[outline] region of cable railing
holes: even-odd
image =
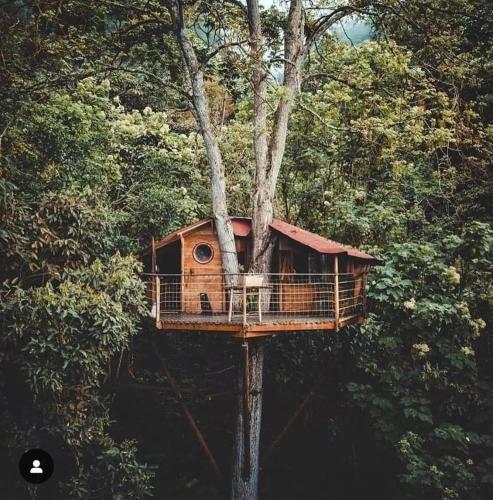
[[[153,306],[152,315],[159,321],[216,322],[251,324],[264,322],[313,321],[334,321],[336,328],[342,322],[352,318],[364,316],[366,312],[366,290],[367,274],[354,275],[350,273],[330,274],[326,273],[312,274],[291,273],[241,274],[236,275],[221,273],[186,273],[184,274],[150,274],[146,275],[150,285],[150,294]]]

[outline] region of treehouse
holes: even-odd
[[[250,218],[235,217],[232,222],[241,274],[233,276],[223,273],[220,247],[213,218],[209,218],[175,231],[142,253],[145,271],[150,278],[149,292],[157,328],[164,330],[177,330],[221,332],[242,338],[266,336],[283,332],[313,330],[336,330],[347,325],[362,323],[366,313],[366,283],[370,267],[378,262],[375,258],[359,250],[322,237],[277,219],[271,223],[274,246],[271,272],[266,274],[251,274],[248,269],[253,244]]]

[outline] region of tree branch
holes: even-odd
[[[153,73],[146,70],[140,69],[136,69],[119,66],[112,66],[104,69],[107,71],[118,71],[131,74],[138,74],[149,77],[161,85],[161,86],[170,88],[174,90],[185,97],[190,100],[192,99],[192,95],[184,90],[180,87],[158,76]]]

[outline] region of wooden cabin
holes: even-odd
[[[350,324],[361,323],[366,315],[366,299],[365,294],[368,271],[379,261],[366,253],[315,234],[277,219],[273,220],[271,227],[274,240],[274,247],[271,272],[265,275],[250,274],[248,269],[252,248],[251,219],[235,217],[232,221],[237,253],[241,271],[239,276],[224,275],[222,268],[221,253],[213,219],[209,218],[175,231],[153,245],[142,254],[146,274],[150,277],[149,293],[152,298],[154,315],[158,329],[224,332],[241,338],[270,335],[279,332],[312,330],[334,330]]]

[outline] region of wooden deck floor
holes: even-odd
[[[157,323],[157,327],[162,330],[172,331],[176,330],[187,331],[196,331],[226,333],[236,337],[245,338],[274,335],[282,333],[312,330],[336,330],[336,322],[334,318],[296,314],[291,315],[271,313],[263,313],[261,323],[257,313],[247,315],[247,324],[244,326],[241,314],[234,315],[231,322],[228,321],[228,315],[224,313],[211,315],[176,313],[161,314],[160,319]],[[358,315],[340,319],[337,327],[341,328],[350,324],[359,324],[363,322],[364,316]]]

